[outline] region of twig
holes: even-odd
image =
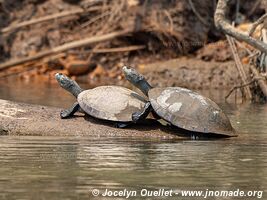
[[[225,97],[225,99],[228,99],[230,96],[235,90],[243,88],[248,86],[255,82],[256,80],[253,79],[253,80],[249,82],[238,86],[234,86]]]
[[[230,0],[219,0],[217,6],[214,17],[215,24],[218,29],[220,29],[226,34],[233,37],[238,40],[241,41],[243,41],[249,44],[255,48],[263,52],[267,53],[267,44],[263,43],[263,42],[256,39],[247,35],[246,33],[235,28],[230,24],[228,22],[226,19],[226,14],[228,7],[228,2],[229,4]]]
[[[103,18],[111,14],[111,13],[112,12],[108,11],[104,13],[103,13],[100,15],[93,18],[89,21],[84,24],[81,25],[81,28],[84,28],[88,26],[93,23],[94,23]]]
[[[240,9],[240,0],[235,0],[237,1],[236,3],[236,7],[235,20],[235,24],[238,20],[238,17]]]
[[[2,64],[0,64],[0,70],[6,69],[13,66],[35,60],[40,59],[44,57],[59,53],[72,49],[76,48],[81,47],[87,46],[91,44],[105,41],[113,39],[117,37],[123,36],[128,34],[131,31],[127,30],[122,30],[124,31],[119,31],[99,36],[91,37],[76,41],[71,42],[60,46],[58,46],[50,50],[45,51],[35,54],[35,55],[24,58],[12,60]]]
[[[167,10],[164,10],[164,13],[167,17],[169,21],[170,25],[170,29],[169,29],[172,33],[174,29],[174,26],[172,18],[170,14]]]
[[[253,52],[244,45],[245,44],[240,42],[236,40],[235,41],[238,46],[239,47],[243,49],[247,52],[249,56],[252,56],[253,54]]]
[[[95,11],[99,10],[99,7],[93,7],[91,8],[86,10],[79,8],[74,10],[66,11],[65,11],[51,15],[42,17],[35,19],[31,19],[33,20],[26,21],[12,25],[2,29],[0,32],[3,34],[14,30],[20,28],[27,26],[33,25],[39,23],[45,22],[47,21],[56,19],[66,17],[72,15],[81,14],[87,12]]]
[[[134,45],[132,46],[123,47],[113,48],[95,48],[91,50],[82,52],[85,53],[91,53],[95,54],[108,53],[114,53],[127,52],[141,50],[146,48],[146,46],[144,45]],[[80,54],[80,52],[74,52],[76,53],[72,53],[75,54]]]
[[[134,26],[134,30],[135,32],[139,32],[140,31],[142,27],[142,23],[143,19],[145,16],[148,10],[149,4],[148,0],[145,0],[142,5],[140,9],[138,11],[135,18]]]
[[[190,4],[192,10],[196,16],[200,21],[200,22],[206,26],[210,26],[210,24],[200,15],[195,7],[193,2],[191,1],[193,0],[189,0],[189,4]]]
[[[227,36],[227,39],[230,45],[231,50],[233,54],[234,59],[236,64],[237,69],[241,78],[242,84],[245,84],[247,80],[246,73],[245,73],[243,65],[238,54],[238,52],[235,44],[233,38],[232,38],[229,36]],[[248,99],[252,99],[252,95],[250,90],[249,87],[246,87],[244,88],[245,92],[245,98]]]
[[[256,51],[247,57],[250,59],[252,59],[256,57],[259,57],[261,53],[260,51]]]
[[[261,3],[262,0],[257,0],[257,1],[253,3],[253,7],[252,8],[247,15],[249,17],[251,17],[254,13],[257,8],[258,8]]]
[[[265,14],[257,20],[257,21],[252,24],[250,30],[249,28],[248,34],[249,36],[253,35],[253,34],[259,25],[263,23],[267,17],[267,13]]]
[[[126,52],[140,50],[146,48],[146,46],[144,45],[137,45],[133,46],[124,47],[114,48],[105,48],[92,50],[92,53],[111,53]]]

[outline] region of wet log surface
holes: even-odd
[[[62,120],[59,115],[61,109],[59,108],[13,102],[4,100],[0,100],[0,135],[16,135],[23,136],[27,135],[36,136],[79,136],[106,137],[114,136],[115,137],[136,137],[168,139],[177,138],[177,139],[181,138],[165,128],[155,121],[148,120],[141,124],[134,124],[124,129],[115,128],[114,123],[104,121],[95,119],[89,116],[84,116],[83,114],[79,114],[72,118]]]

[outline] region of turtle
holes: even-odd
[[[55,77],[60,86],[69,92],[77,98],[77,102],[76,102],[68,109],[61,111],[60,116],[63,119],[71,117],[78,111],[85,113],[95,118],[115,122],[116,126],[120,128],[124,128],[133,122],[132,118],[132,114],[136,112],[141,112],[147,101],[144,97],[141,96],[137,93],[129,89],[119,86],[101,86],[86,90],[81,89],[77,82],[71,79],[67,76],[61,73],[56,73]],[[134,121],[137,122],[138,120]]]
[[[141,112],[139,111],[132,114],[133,121],[137,121],[144,117],[143,115],[147,115],[147,112],[153,111],[161,118],[168,122],[171,125],[175,127],[186,131],[193,137],[205,136],[210,137],[231,137],[236,136],[236,132],[232,126],[229,119],[218,105],[210,99],[188,89],[180,87],[153,87],[148,83],[143,75],[138,73],[134,68],[124,66],[122,69],[127,80],[142,91],[147,96],[149,100],[146,104]]]

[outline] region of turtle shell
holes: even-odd
[[[187,89],[178,87],[168,87],[166,88],[155,88],[151,89],[148,93],[149,99],[153,108],[158,115],[170,123],[178,127],[186,130],[204,133],[216,134],[228,136],[235,136],[235,132],[231,125],[230,121],[223,111],[219,107],[216,103],[209,99],[200,95],[197,93]]]
[[[115,86],[101,86],[93,89],[83,91],[78,95],[77,99],[79,104],[83,111],[92,116],[96,118],[101,119],[120,122],[132,122],[132,113],[141,111],[147,101],[141,96],[133,91],[123,87]]]

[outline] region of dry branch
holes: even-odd
[[[113,48],[106,48],[96,49],[92,50],[92,53],[112,53],[125,52],[134,51],[141,50],[147,47],[144,45],[136,45],[134,46],[123,47]]]
[[[83,9],[79,8],[78,9],[67,11],[62,12],[47,16],[22,22],[21,23],[13,24],[12,25],[2,29],[1,32],[2,34],[5,33],[12,31],[16,29],[21,28],[27,26],[33,25],[39,23],[45,22],[47,21],[56,19],[61,18],[72,15],[80,14],[86,12],[88,12]]]
[[[124,31],[119,31],[99,36],[98,36],[87,38],[80,40],[71,42],[54,48],[50,50],[45,51],[35,54],[35,55],[24,58],[12,60],[2,64],[0,64],[0,70],[6,69],[15,65],[21,64],[27,62],[43,58],[44,57],[57,54],[68,50],[76,48],[81,47],[87,46],[92,44],[109,40],[114,39],[114,38],[126,35],[131,32],[128,30],[122,30]]]
[[[264,80],[264,79],[259,73],[256,68],[252,65],[250,65],[250,69],[252,73],[254,76],[255,77],[261,77],[263,78],[258,78],[257,81],[261,90],[266,98],[267,98],[267,86]]]
[[[255,3],[254,1],[253,6],[248,13],[247,16],[250,17],[252,16],[260,5],[262,1],[263,0],[255,0]]]
[[[267,53],[267,44],[263,43],[263,42],[251,37],[246,33],[235,28],[230,24],[228,22],[226,18],[226,14],[228,7],[229,0],[219,0],[217,6],[214,17],[215,24],[217,28],[221,30],[226,34],[233,37],[238,40],[241,41],[243,41],[249,44],[255,48],[265,53]]]
[[[200,21],[200,22],[206,26],[210,26],[210,25],[199,13],[195,7],[193,2],[191,1],[193,0],[189,0],[189,3],[192,9],[192,10],[196,16]]]
[[[242,85],[244,85],[244,90],[246,99],[252,99],[252,95],[250,89],[246,84],[247,79],[245,71],[242,63],[238,54],[238,52],[235,44],[233,38],[232,38],[229,36],[227,36],[227,39],[230,45],[231,50],[233,54],[236,65],[237,68],[242,81]]]
[[[253,34],[259,25],[263,23],[265,20],[266,18],[267,20],[267,13],[264,15],[255,22],[253,23],[248,33],[249,36],[253,35]]]
[[[242,85],[236,86],[233,87],[225,97],[225,99],[228,99],[230,96],[235,90],[243,88],[248,86],[254,83],[256,80],[253,80],[249,82]]]

